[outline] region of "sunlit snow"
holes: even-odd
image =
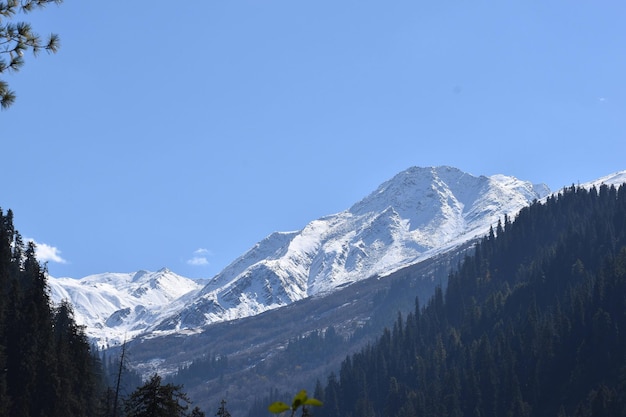
[[[354,282],[377,275],[383,277],[396,270],[434,256],[485,234],[507,215],[512,221],[520,209],[547,196],[550,192],[544,184],[533,184],[506,175],[476,176],[446,166],[426,168],[413,167],[398,174],[347,210],[312,221],[300,231],[272,233],[230,264],[203,287],[197,282],[177,275],[166,269],[155,272],[140,271],[134,274],[109,273],[89,276],[79,280],[67,278],[50,279],[52,300],[68,299],[75,305],[77,321],[86,325],[88,334],[102,345],[119,343],[123,340],[148,331],[161,333],[193,331],[208,324],[255,315],[307,297],[327,293]],[[626,171],[608,176],[583,186],[625,183]]]

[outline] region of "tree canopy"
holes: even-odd
[[[188,412],[190,401],[187,396],[182,390],[181,386],[170,384],[163,385],[161,377],[155,373],[146,383],[133,392],[126,402],[125,407],[127,417],[204,417],[204,414],[197,407]]]
[[[16,15],[25,14],[44,7],[51,3],[60,4],[63,0],[9,0],[0,2],[0,75],[12,72],[17,72],[24,64],[24,54],[29,51],[36,55],[43,50],[53,54],[59,49],[60,43],[58,34],[52,34],[44,39],[34,31],[29,23],[16,20]],[[6,109],[14,103],[16,96],[6,81],[0,79],[0,109]]]

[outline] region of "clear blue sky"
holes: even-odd
[[[51,275],[78,277],[107,271],[124,272],[165,267],[187,277],[210,277],[271,232],[301,229],[311,220],[346,209],[393,175],[411,166],[451,165],[476,175],[505,174],[558,188],[626,169],[626,3],[622,1],[523,0],[513,1],[372,1],[368,0],[266,1],[69,1],[23,17],[41,34],[57,32],[63,44],[58,54],[28,57],[22,72],[3,77],[18,95],[16,105],[0,113],[1,168],[0,207],[14,210],[19,231],[57,255],[48,264]]]

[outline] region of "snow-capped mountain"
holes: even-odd
[[[244,317],[289,304],[300,299],[325,293],[365,278],[385,275],[484,234],[506,214],[512,217],[523,207],[549,193],[547,186],[533,184],[502,175],[476,177],[451,167],[418,168],[414,167],[398,174],[348,210],[313,221],[298,232],[275,233],[260,242],[217,275],[181,310],[158,326],[161,331],[197,327],[216,322]]]
[[[140,271],[133,273],[105,273],[88,276],[78,280],[70,278],[48,278],[52,301],[58,303],[62,300],[68,300],[73,304],[77,323],[86,326],[86,333],[101,346],[120,343],[126,338],[130,339],[184,306],[185,301],[195,292],[201,289],[203,285],[199,282],[180,276],[165,268],[156,272]]]
[[[374,276],[384,277],[397,270],[453,249],[487,233],[489,229],[506,215],[513,219],[519,210],[532,202],[546,197],[550,191],[546,185],[536,185],[505,175],[475,176],[450,167],[412,168],[398,174],[347,210],[312,221],[299,231],[273,233],[258,243],[205,284],[179,276],[166,269],[155,272],[140,271],[128,274],[109,273],[89,276],[79,280],[68,278],[50,278],[51,296],[55,303],[67,298],[74,304],[77,323],[86,325],[87,334],[102,345],[119,343],[124,339],[148,332],[156,334],[199,329],[209,324],[255,315],[312,296],[323,296],[357,281]],[[626,182],[626,170],[583,185],[618,184]]]
[[[622,184],[626,184],[626,170],[607,175],[596,180],[580,185],[583,187],[588,188],[595,187],[597,188],[603,185],[611,186],[610,185],[618,186]]]

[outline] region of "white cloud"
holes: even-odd
[[[35,253],[38,261],[43,263],[48,262],[52,262],[64,264],[68,262],[63,258],[61,256],[61,251],[56,247],[43,243],[37,242],[33,239],[28,239],[28,241],[32,241],[36,246],[36,250]]]
[[[199,257],[197,256],[187,260],[187,264],[194,266],[202,266],[209,265],[209,263],[206,257]]]
[[[205,266],[210,264],[206,256],[210,256],[212,253],[208,249],[200,248],[193,252],[193,257],[187,261],[187,265],[198,266]]]

